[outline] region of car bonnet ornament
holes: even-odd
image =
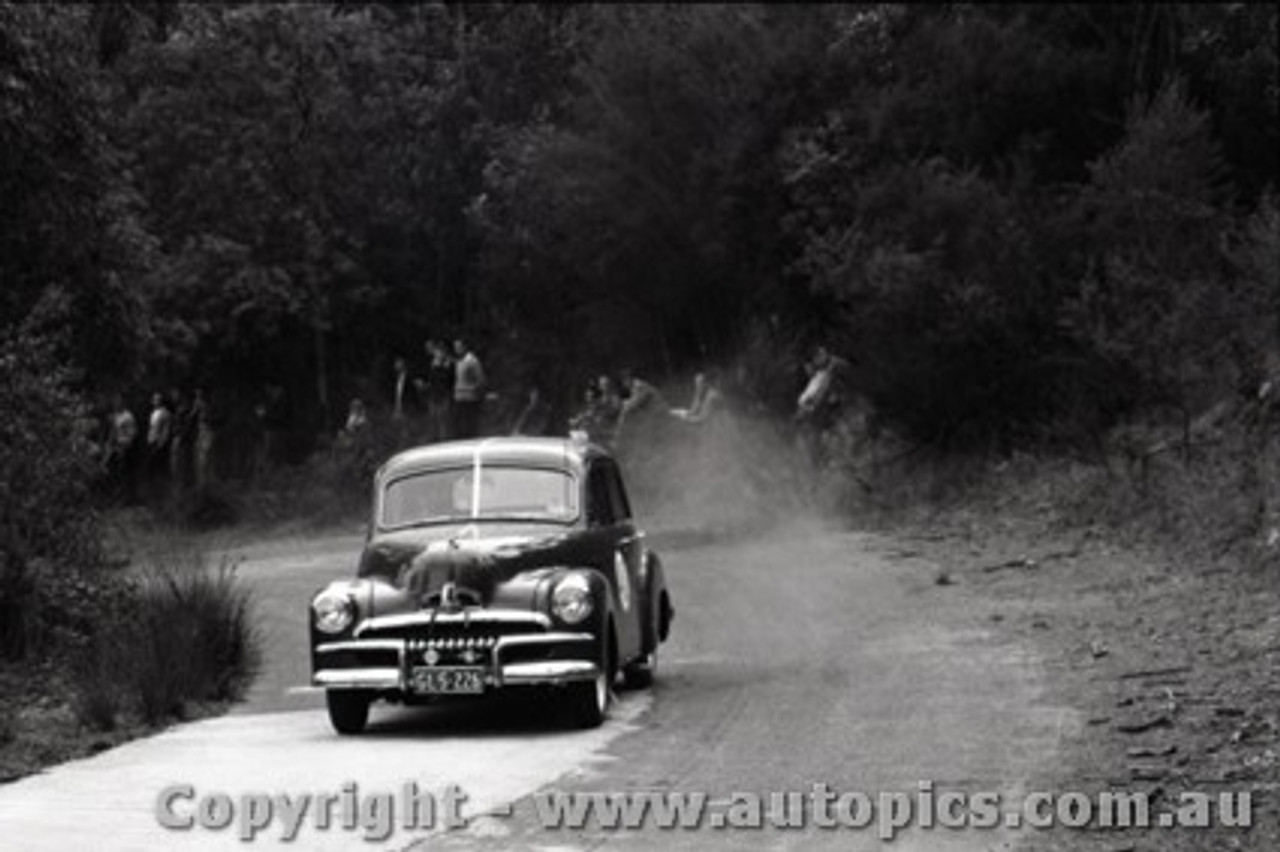
[[[460,610],[461,606],[458,595],[456,583],[452,581],[448,581],[441,587],[439,606],[442,611],[449,612],[456,612]]]

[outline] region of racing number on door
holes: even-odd
[[[615,571],[619,600],[623,609],[629,611],[631,607],[631,586],[628,565],[628,561],[620,549],[615,554]]]

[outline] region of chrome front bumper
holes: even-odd
[[[312,678],[313,685],[329,689],[342,689],[409,692],[409,646],[416,640],[398,639],[356,639],[319,644],[315,649],[318,663]],[[503,653],[513,648],[547,644],[565,645],[595,642],[595,637],[590,633],[550,632],[498,637],[493,643],[492,665],[488,666],[485,676],[486,690],[511,685],[558,685],[596,679],[600,670],[597,664],[588,660],[552,660],[503,663]],[[398,662],[396,667],[340,668],[324,668],[323,659],[326,654],[362,651],[396,652]]]

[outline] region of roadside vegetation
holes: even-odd
[[[745,496],[758,519],[778,493],[800,494],[861,525],[984,514],[991,523],[1041,508],[1055,531],[1086,530],[1250,578],[1280,569],[1280,232],[1276,6],[1263,4],[810,4],[217,4],[124,2],[90,5],[0,3],[0,395],[0,667],[72,701],[90,727],[181,716],[192,702],[233,698],[253,667],[251,605],[228,567],[170,564],[161,582],[103,546],[98,509],[113,506],[102,465],[103,418],[116,392],[139,412],[155,390],[205,388],[217,413],[212,482],[197,495],[150,504],[176,537],[200,525],[347,521],[364,509],[368,473],[407,438],[389,420],[393,358],[421,359],[424,339],[468,338],[492,380],[487,428],[505,432],[531,385],[540,386],[559,432],[588,378],[630,367],[676,397],[695,371],[718,365],[742,430],[676,446],[667,457],[676,485],[654,504],[712,508]],[[814,468],[792,484],[796,409],[806,363],[819,343],[846,361],[839,414],[824,432]],[[208,629],[188,636],[208,670],[183,684],[164,678],[148,617],[108,626],[132,606],[159,615],[192,606]],[[67,641],[130,660],[118,692],[59,663]],[[257,412],[272,386],[280,391],[271,466],[256,465]],[[367,402],[371,426],[358,441],[336,439],[352,397]],[[23,726],[7,714],[0,740]]]
[[[137,566],[109,552],[90,487],[94,479],[93,459],[82,422],[84,411],[72,390],[72,377],[52,359],[47,348],[21,337],[0,344],[0,411],[7,413],[0,426],[0,781],[8,780],[176,721],[210,713],[243,695],[258,664],[259,638],[250,595],[230,564],[209,565],[201,554],[177,551],[158,555]]]

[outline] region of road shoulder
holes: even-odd
[[[1057,530],[1037,521],[983,520],[971,514],[901,533],[905,555],[932,563],[936,583],[976,590],[996,604],[990,621],[1006,639],[1035,647],[1047,670],[1051,701],[1078,709],[1086,724],[1063,739],[1061,760],[1035,781],[1037,789],[1059,792],[1139,791],[1151,795],[1154,809],[1175,806],[1182,792],[1250,792],[1254,803],[1253,829],[1139,831],[1053,829],[1027,838],[1026,848],[1053,852],[1137,850],[1280,849],[1280,582],[1262,569],[1203,563],[1118,544],[1094,530]]]

